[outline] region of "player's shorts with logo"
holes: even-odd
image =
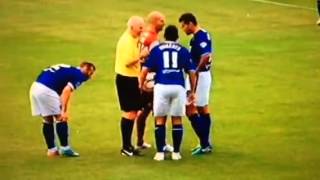
[[[35,116],[41,116],[45,117],[46,116],[57,115],[61,114],[61,103],[59,95],[53,90],[42,84],[38,82],[34,82],[31,87],[30,90],[30,96],[32,115]]]
[[[153,106],[154,116],[184,116],[185,114],[186,95],[186,91],[184,87],[180,85],[174,85],[156,84],[154,88],[154,104]]]

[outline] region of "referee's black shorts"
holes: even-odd
[[[137,111],[141,109],[141,95],[139,87],[138,78],[139,77],[130,77],[117,74],[116,77],[116,84],[117,92],[121,110],[126,112],[133,111]]]

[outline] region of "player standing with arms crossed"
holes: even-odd
[[[210,137],[211,121],[209,109],[209,99],[211,84],[211,74],[210,69],[213,56],[212,55],[213,51],[211,38],[209,33],[200,27],[197,22],[196,17],[191,13],[185,13],[180,16],[179,21],[181,25],[182,30],[188,35],[194,35],[190,41],[190,53],[193,61],[196,66],[197,83],[196,92],[196,99],[195,103],[189,103],[187,106],[187,115],[191,123],[194,130],[199,138],[200,142],[200,146],[192,150],[192,155],[204,154],[212,151],[212,146],[210,142]]]

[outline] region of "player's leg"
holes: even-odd
[[[180,151],[180,147],[182,142],[183,136],[183,129],[182,120],[181,116],[172,116],[172,134],[174,150],[172,154],[172,158],[173,160],[177,160],[181,159]]]
[[[45,141],[47,145],[48,150],[47,152],[47,156],[50,157],[58,156],[59,154],[59,152],[55,144],[55,140],[54,125],[54,117],[52,116],[45,116],[47,117],[43,117],[43,124],[42,131]]]
[[[149,148],[152,146],[144,141],[144,135],[146,123],[148,116],[152,110],[153,98],[153,93],[149,92],[142,92],[142,106],[143,106],[142,110],[138,112],[136,123],[137,133],[137,147],[140,148],[144,149],[145,148]]]
[[[55,115],[56,123],[56,132],[58,136],[60,143],[61,147],[60,145],[61,155],[62,155],[66,157],[78,157],[79,155],[80,154],[76,152],[70,147],[69,140],[69,126],[68,121],[64,121],[60,120],[60,115],[56,116]]]
[[[164,160],[164,148],[166,144],[166,125],[165,127],[166,121],[166,116],[156,116],[155,119],[155,134],[156,146],[157,152],[155,156],[154,155],[154,160],[160,161]]]
[[[201,145],[203,140],[202,129],[202,123],[200,117],[198,113],[197,108],[193,102],[186,102],[186,113],[187,117],[189,120],[193,129],[197,136],[199,140],[200,145]],[[187,92],[186,97],[190,92],[190,86],[189,77],[187,76],[185,83]],[[198,147],[194,148],[197,149],[198,149]]]
[[[122,114],[121,123],[120,121],[122,140],[122,147],[121,154],[127,156],[140,155],[140,152],[133,147],[132,142],[132,135],[134,124],[134,120],[136,119],[137,115],[137,111],[129,111],[127,112],[123,111]]]
[[[196,91],[196,95],[197,99],[196,102],[198,113],[199,111],[200,120],[202,124],[201,128],[202,130],[202,137],[203,141],[201,145],[202,149],[206,149],[208,148],[211,152],[210,137],[210,133],[212,121],[208,106],[209,102],[209,98],[211,85],[211,76],[210,72],[200,72],[199,74],[197,90]],[[194,154],[199,154],[196,152],[194,152]]]
[[[34,82],[31,87],[30,91],[30,95],[32,114],[34,116],[42,116],[43,120],[43,124],[42,131],[44,138],[48,148],[48,150],[47,154],[49,157],[59,155],[58,150],[55,144],[54,123],[54,115],[59,114],[60,114],[60,99],[58,94],[52,90],[45,86],[39,83],[35,82]]]
[[[182,118],[185,114],[185,108],[184,104],[186,103],[185,93],[186,94],[185,90],[182,86],[176,85],[172,87],[172,97],[170,113],[172,116],[172,135],[173,141],[174,151],[172,154],[172,158],[173,160],[177,160],[181,159],[180,150],[180,148],[183,136],[183,131]]]
[[[198,109],[200,116],[201,120],[203,123],[204,128],[203,129],[203,133],[205,141],[204,142],[202,147],[205,149],[208,148],[208,151],[211,151],[212,149],[211,139],[210,137],[211,133],[211,129],[213,122],[210,114],[208,105],[202,107],[198,107]]]
[[[166,86],[166,85],[157,84],[154,88],[154,101],[153,108],[155,119],[155,136],[157,152],[155,156],[154,155],[154,160],[155,160],[159,161],[164,160],[164,148],[166,144],[166,118],[169,112],[169,99],[167,98],[168,90]]]
[[[197,108],[194,104],[190,104],[186,106],[186,113],[187,117],[189,120],[193,129],[197,136],[199,140],[200,145],[202,145],[204,140],[203,139],[202,130],[203,132],[202,122],[200,118],[200,116],[197,110]]]
[[[117,75],[116,78],[116,84],[120,106],[120,107],[122,111],[120,123],[121,130],[122,144],[121,154],[127,156],[139,155],[139,152],[134,149],[131,141],[134,124],[134,122],[137,117],[137,111],[142,108],[141,107],[141,99],[140,91],[138,87],[138,78],[124,77],[126,76]]]
[[[150,112],[150,110],[144,109],[140,111],[139,110],[136,121],[137,138],[137,147],[144,148],[149,148],[143,146],[144,142],[144,134],[146,123],[147,118]]]

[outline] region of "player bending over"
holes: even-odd
[[[43,125],[42,129],[44,138],[47,145],[47,156],[50,157],[61,155],[68,157],[76,157],[80,155],[71,149],[68,139],[69,133],[68,126],[70,99],[73,92],[76,89],[84,82],[88,80],[94,74],[95,70],[94,64],[87,62],[82,62],[79,67],[73,67],[69,65],[63,64],[54,65],[43,70],[31,87],[30,92],[30,97],[32,113],[33,116],[41,116],[43,119]],[[54,123],[56,123],[56,132],[60,141],[60,146],[61,150],[60,153],[55,143],[55,132]]]

